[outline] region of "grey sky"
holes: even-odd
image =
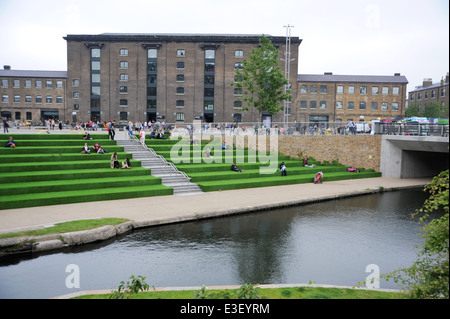
[[[449,0],[388,0],[291,0],[279,1],[257,0],[229,0],[225,1],[207,0],[174,1],[162,0],[39,0],[0,0],[0,66],[11,65],[13,69],[56,70],[67,70],[66,43],[62,37],[68,34],[96,34],[108,32],[125,33],[210,33],[265,34],[284,36],[286,32],[285,25],[293,25],[291,35],[303,39],[299,52],[299,73],[318,74],[325,72],[354,75],[392,75],[398,72],[406,76],[409,81],[408,91],[422,83],[423,78],[431,78],[437,83],[449,70]]]

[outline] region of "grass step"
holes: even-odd
[[[8,165],[0,166],[0,173],[15,172],[37,171],[60,170],[76,169],[80,169],[87,168],[85,169],[104,168],[110,168],[110,161],[102,160],[84,161],[53,161],[47,162],[25,163],[11,163]],[[132,167],[137,167],[141,166],[141,162],[134,160],[130,160]]]
[[[279,176],[282,174],[278,169],[276,172],[269,174],[262,174],[259,169],[253,169],[245,170],[242,174],[232,171],[228,167],[228,170],[224,171],[215,171],[207,172],[191,173],[187,175],[191,178],[191,182],[197,183],[198,182],[223,180],[238,179],[259,178],[263,178],[273,176]],[[319,171],[326,173],[337,172],[344,172],[348,169],[346,167],[328,166],[321,166],[316,168],[310,168],[300,167],[288,168],[287,171],[288,176],[294,175],[296,176],[303,175],[307,174],[309,176],[313,175]]]
[[[81,153],[82,148],[84,143],[77,146],[64,146],[52,147],[44,146],[36,147],[38,146],[32,147],[31,146],[25,147],[21,147],[19,146],[15,148],[4,147],[0,148],[0,156],[4,155],[23,154],[50,154],[55,153],[53,154],[66,153]],[[110,153],[117,152],[124,152],[123,146],[111,145],[104,148],[106,148]],[[85,154],[88,156],[91,154]]]
[[[71,170],[49,171],[20,172],[4,173],[0,174],[0,184],[38,181],[60,180],[73,179],[90,179],[110,177],[121,176],[137,176],[150,175],[151,171],[149,169],[141,167],[134,167],[131,169],[113,169],[109,168],[99,169],[79,169]]]
[[[88,143],[88,146],[92,147],[96,143],[100,144],[101,146],[105,148],[108,146],[118,144],[113,140],[92,140],[86,141],[82,139],[78,139],[76,140],[72,139],[68,139],[62,140],[64,139],[48,140],[34,140],[14,139],[16,143],[17,148],[22,147],[37,146],[35,147],[44,146],[74,146],[83,147],[85,143]]]
[[[221,171],[230,171],[231,163],[192,163],[190,164],[183,163],[179,164],[174,164],[178,169],[187,173],[187,174],[194,173],[204,172]],[[263,163],[259,162],[253,163],[243,163],[237,162],[237,168],[246,170],[253,169],[258,169],[261,167],[267,167],[270,163]],[[299,160],[284,160],[285,164],[288,169],[296,167],[301,167],[301,164]],[[276,169],[281,162],[281,161],[276,163]]]
[[[106,188],[112,188],[120,186],[125,187],[152,185],[156,185],[161,184],[161,179],[150,175],[146,175],[144,176],[124,176],[101,178],[70,180],[43,181],[33,182],[24,182],[16,183],[0,184],[0,196],[11,195],[27,194],[47,192],[54,192],[69,191],[93,189]]]
[[[7,141],[11,135],[14,140],[53,140],[57,139],[66,140],[82,140],[84,133],[80,133],[70,134],[56,134],[52,133],[48,134],[49,133],[35,134],[20,134],[22,133],[16,134],[11,133],[5,134],[0,134],[0,141]],[[90,134],[91,138],[95,140],[109,140],[109,134]]]
[[[76,154],[61,153],[61,157],[58,153],[51,154],[17,154],[5,155],[1,156],[1,163],[15,163],[36,162],[59,161],[81,161],[104,160],[110,160],[112,154],[110,153],[103,154],[93,153],[88,155],[76,153]],[[131,153],[121,152],[117,153],[119,161],[124,159],[127,157],[131,159],[133,155]]]
[[[305,183],[313,183],[315,173],[309,176],[305,175],[275,176],[260,178],[241,179],[200,182],[198,184],[204,192],[212,191],[227,190],[249,188],[286,185]],[[365,178],[380,177],[382,173],[376,172],[362,172],[358,173],[340,172],[324,173],[323,182],[330,181]],[[246,174],[245,173],[235,173],[238,174]]]
[[[123,187],[70,191],[66,191],[50,193],[43,193],[1,196],[0,197],[0,209],[8,209],[39,206],[44,206],[75,203],[97,201],[111,200],[132,198],[156,196],[171,195],[173,194],[173,189],[162,185],[150,185],[148,186]]]

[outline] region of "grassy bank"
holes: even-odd
[[[81,220],[59,223],[52,226],[41,229],[32,230],[10,233],[0,234],[0,238],[6,238],[28,236],[40,236],[44,235],[55,234],[78,231],[92,229],[100,227],[107,225],[117,225],[127,221],[127,219],[121,218],[103,218],[101,219],[97,219]]]
[[[393,292],[388,292],[372,290],[338,288],[308,287],[293,287],[291,288],[259,288],[257,289],[262,299],[401,299],[402,297],[399,293]],[[183,290],[181,291],[155,291],[141,292],[132,296],[131,299],[194,299],[194,295],[198,294],[198,290]],[[211,290],[207,292],[213,295],[234,294],[237,289],[232,289],[228,290]],[[109,294],[104,294],[102,295],[87,295],[74,298],[75,299],[104,299],[108,298]]]

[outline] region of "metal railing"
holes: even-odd
[[[268,135],[272,134],[281,135],[344,135],[367,134],[388,134],[411,135],[421,135],[448,136],[449,130],[449,124],[411,123],[392,123],[370,122],[357,122],[352,124],[337,122],[291,122],[286,125],[283,123],[271,123],[270,125],[261,123],[232,123],[228,124],[220,123],[203,123],[196,129],[203,135]],[[178,133],[185,131],[185,133],[178,136],[191,135],[194,129],[193,125],[185,124],[166,124],[159,127],[168,132],[173,132],[174,130]]]
[[[129,140],[136,144],[140,146],[146,151],[151,152],[152,156],[157,158],[161,161],[163,165],[167,166],[171,169],[169,175],[172,176],[181,176],[188,187],[190,187],[190,182],[191,178],[185,173],[181,171],[179,171],[173,163],[169,162],[162,156],[156,153],[152,148],[148,147],[145,143],[141,143],[141,142],[136,136],[132,135],[127,135],[129,136]]]
[[[449,124],[440,124],[418,123],[377,123],[375,130],[375,134],[397,135],[420,136],[436,136],[449,137]]]

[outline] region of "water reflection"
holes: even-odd
[[[410,213],[423,204],[426,195],[420,191],[401,191],[364,196],[280,210],[173,225],[163,226],[139,230],[115,240],[73,248],[55,253],[40,254],[36,257],[2,260],[0,266],[0,298],[43,298],[70,293],[76,290],[65,288],[65,267],[69,264],[76,264],[80,267],[81,285],[80,290],[116,288],[120,281],[128,279],[132,274],[146,276],[149,284],[156,286],[189,286],[255,283],[301,283],[310,282],[352,286],[366,277],[365,268],[368,264],[377,264],[382,272],[387,272],[409,264],[416,258],[416,246],[420,241],[417,236],[420,226],[410,218]],[[393,283],[382,283],[382,288],[397,288]]]

